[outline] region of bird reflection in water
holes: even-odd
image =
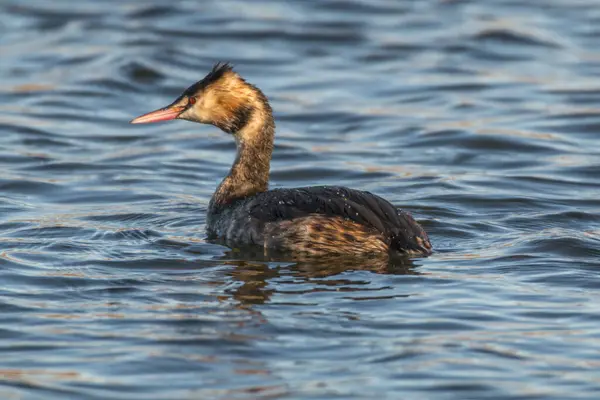
[[[234,299],[245,305],[262,304],[269,302],[271,298],[278,291],[268,282],[279,279],[286,279],[286,283],[299,285],[308,283],[333,287],[337,290],[350,291],[362,291],[355,286],[369,283],[362,280],[353,280],[345,278],[330,279],[347,271],[367,271],[378,274],[409,275],[419,275],[414,260],[407,257],[366,257],[332,256],[328,257],[296,259],[291,263],[288,257],[270,254],[266,256],[251,249],[236,249],[228,251],[219,258],[223,264],[230,265],[235,268],[229,274],[242,284],[230,292]],[[313,287],[305,292],[321,292],[325,289]]]

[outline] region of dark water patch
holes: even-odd
[[[329,11],[339,12],[342,11],[348,13],[358,13],[358,15],[369,14],[375,14],[373,15],[392,13],[395,15],[401,14],[408,9],[408,5],[395,4],[395,5],[380,3],[374,4],[370,4],[364,1],[358,0],[347,1],[331,0],[330,1],[318,3],[315,5],[317,9],[321,9]]]
[[[123,73],[130,79],[145,84],[152,84],[164,78],[163,74],[151,67],[142,64],[138,63],[132,63],[128,65],[122,67]]]
[[[23,138],[21,142],[23,146],[32,147],[40,147],[44,148],[49,147],[60,147],[64,148],[73,147],[72,144],[65,141],[47,138],[33,138],[29,139]]]
[[[21,229],[13,232],[12,237],[23,237],[39,239],[48,238],[52,238],[57,239],[75,237],[82,235],[86,236],[92,231],[84,228],[64,226],[36,226],[25,229]]]
[[[164,197],[156,194],[144,193],[133,193],[132,191],[122,190],[101,190],[87,191],[79,190],[66,194],[62,194],[51,200],[56,203],[71,204],[122,204],[125,199],[130,202],[136,203],[134,202],[142,203],[160,200]],[[115,199],[117,192],[118,194],[119,200]]]
[[[19,164],[35,162],[46,162],[52,160],[46,156],[42,154],[36,154],[10,155],[0,154],[3,163],[10,164]]]
[[[16,16],[20,15],[25,17],[32,18],[39,17],[56,19],[61,20],[68,19],[75,19],[79,20],[88,17],[93,17],[95,13],[88,9],[83,8],[78,10],[74,10],[64,5],[57,7],[42,7],[26,4],[10,4],[6,6],[7,12]]]
[[[590,121],[583,122],[581,121],[567,121],[569,122],[561,121],[556,121],[552,122],[544,123],[539,126],[539,129],[547,131],[553,131],[562,133],[580,135],[584,136],[595,135],[600,131],[600,120],[596,120],[595,118]]]
[[[128,132],[127,134],[119,135],[101,134],[96,137],[88,135],[80,135],[79,138],[84,139],[90,143],[113,144],[118,144],[127,145],[139,141],[145,140],[148,138],[143,135],[136,135]]]
[[[290,171],[280,170],[271,174],[271,178],[276,181],[280,181],[293,182],[297,180],[304,181],[317,181],[323,178],[331,178],[336,177],[342,179],[358,179],[361,175],[365,179],[376,179],[388,177],[392,174],[381,172],[371,172],[367,174],[356,173],[350,170],[335,170],[328,168],[323,168],[314,167],[310,168],[296,168]]]
[[[489,42],[510,46],[520,45],[552,48],[556,48],[559,46],[556,44],[535,36],[530,32],[526,34],[512,30],[504,29],[486,29],[472,36],[474,40],[483,42],[485,45]]]
[[[53,183],[38,181],[27,181],[23,180],[15,181],[0,180],[0,190],[4,193],[25,194],[34,195],[38,195],[41,193],[48,193],[57,192],[61,189],[59,185]]]
[[[190,260],[180,257],[166,258],[162,259],[149,256],[148,258],[135,258],[135,254],[127,254],[126,258],[121,256],[122,260],[110,259],[94,259],[88,260],[89,264],[94,265],[101,265],[110,268],[128,271],[128,270],[151,271],[195,271],[219,265],[217,261],[213,262],[206,260]]]
[[[542,213],[534,215],[520,216],[514,217],[508,216],[504,222],[508,225],[515,227],[524,226],[529,226],[534,227],[537,229],[545,227],[550,228],[560,226],[567,228],[575,225],[586,226],[587,228],[591,228],[600,223],[600,214],[582,212],[580,211],[573,210],[571,211],[567,211],[548,213]]]
[[[82,217],[81,219],[86,220],[92,221],[107,222],[115,222],[119,223],[130,222],[138,222],[153,221],[157,220],[159,216],[157,214],[139,213],[128,213],[124,214],[117,214],[95,215],[91,215]]]
[[[0,123],[0,130],[4,132],[11,132],[19,134],[19,136],[31,135],[36,137],[40,136],[45,137],[49,137],[60,136],[59,134],[50,130],[45,130],[38,127],[18,125],[14,123]]]
[[[596,165],[592,165],[573,167],[565,167],[556,172],[569,177],[572,179],[584,179],[593,181],[596,177],[600,175],[600,164]]]
[[[161,237],[161,233],[148,229],[144,230],[134,229],[129,229],[127,230],[120,230],[112,232],[110,231],[100,232],[96,232],[91,238],[92,240],[96,240],[104,242],[121,241],[134,241],[147,242],[155,238]]]
[[[551,186],[555,187],[560,186],[564,190],[573,190],[574,188],[581,189],[590,188],[588,189],[593,189],[597,188],[597,184],[592,181],[588,182],[580,180],[582,179],[576,180],[558,179],[557,177],[540,175],[535,176],[511,176],[511,180],[517,181],[517,182],[521,181],[530,184],[535,182],[541,190],[547,186]]]
[[[135,92],[137,88],[130,79],[121,78],[118,74],[114,76],[101,78],[90,79],[86,79],[76,82],[79,87],[93,88],[96,87],[105,91],[112,94],[119,93],[130,93]]]
[[[311,27],[308,23],[307,25],[300,27],[289,26],[278,29],[272,29],[266,28],[241,31],[236,31],[235,28],[230,31],[222,31],[215,35],[214,30],[210,30],[205,28],[201,30],[195,30],[162,28],[156,32],[166,37],[201,40],[209,40],[215,42],[224,42],[234,39],[238,39],[242,34],[246,40],[259,40],[277,42],[285,42],[293,44],[318,44],[321,42],[326,41],[336,45],[352,45],[360,43],[364,38],[359,32],[347,30],[338,31],[334,30],[323,30]]]
[[[582,85],[577,85],[573,89],[570,84],[562,88],[558,87],[559,88],[548,89],[544,90],[550,95],[553,95],[561,98],[562,102],[568,104],[584,106],[590,106],[592,107],[597,104],[600,97],[600,89],[596,84],[591,82],[590,83],[586,83]],[[596,111],[593,111],[591,117],[597,119]],[[568,125],[570,118],[563,122]],[[580,119],[576,117],[572,119]],[[578,126],[577,122],[574,126]]]
[[[533,238],[527,241],[527,243],[521,245],[525,251],[537,254],[552,254],[557,256],[577,258],[596,257],[600,254],[600,238],[593,239],[585,237],[583,233],[579,232],[563,232],[554,230],[550,230],[550,237],[543,237]]]
[[[553,154],[557,152],[552,144],[553,143],[533,142],[524,138],[512,137],[491,134],[481,135],[474,135],[466,132],[444,131],[440,132],[436,132],[422,136],[412,147],[427,147],[431,148],[438,147],[448,148],[447,144],[448,136],[455,136],[458,140],[453,145],[459,148],[467,149],[473,151],[504,152],[541,153]]]
[[[29,171],[52,171],[57,174],[71,174],[75,171],[79,173],[102,171],[107,168],[100,165],[89,163],[63,162],[48,162],[43,165],[38,165],[27,167],[20,168],[20,170]]]
[[[163,18],[167,16],[172,13],[176,14],[178,11],[167,5],[151,4],[144,4],[134,8],[128,15],[129,17],[134,19],[139,18]]]

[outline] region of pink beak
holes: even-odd
[[[148,113],[140,116],[130,121],[131,124],[137,124],[158,122],[163,121],[172,120],[178,117],[180,113],[184,111],[186,107],[174,106],[172,107],[168,107],[154,111]]]

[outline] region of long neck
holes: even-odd
[[[228,204],[236,200],[257,194],[268,189],[270,162],[272,156],[275,127],[271,109],[266,102],[255,107],[248,121],[238,132],[234,133],[237,149],[237,155],[234,163],[229,173],[218,187],[211,200],[210,209]]]

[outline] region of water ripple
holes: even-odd
[[[410,1],[320,0],[311,2],[243,1],[174,2],[101,0],[85,3],[8,0],[0,4],[0,160],[0,311],[0,398],[234,398],[238,399],[311,398],[597,398],[598,302],[600,241],[599,158],[598,15],[594,1],[552,0],[542,7],[535,2],[495,1]],[[165,105],[219,60],[232,61],[245,77],[265,91],[274,107],[278,130],[271,177],[273,187],[337,184],[373,191],[414,214],[430,234],[436,252],[429,258],[382,260],[329,259],[294,262],[248,249],[231,249],[208,241],[203,229],[210,195],[234,159],[234,141],[212,127],[180,122],[143,126],[128,126],[130,118]]]

